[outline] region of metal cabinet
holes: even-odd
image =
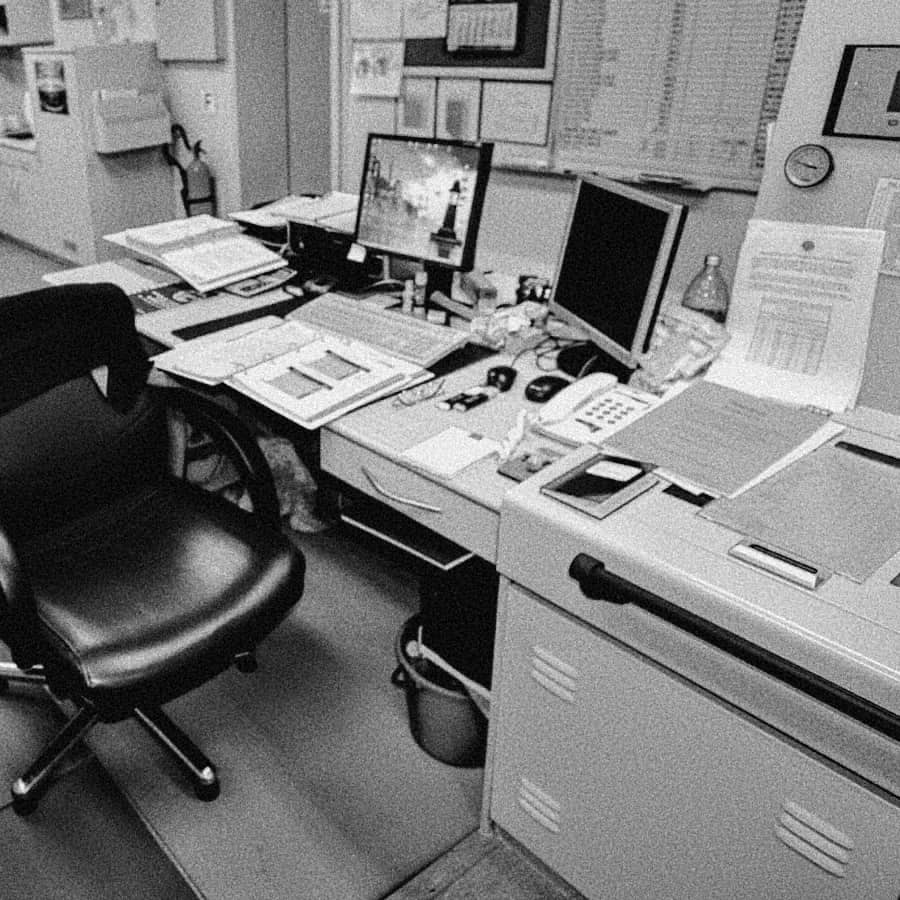
[[[501,620],[498,721],[493,722],[495,748],[490,802],[491,818],[590,898],[609,900],[694,900],[698,898],[821,900],[895,900],[900,890],[900,810],[895,799],[647,657],[508,581]]]
[[[23,54],[35,121],[35,193],[31,201],[30,215],[35,225],[35,236],[27,241],[55,256],[83,266],[115,255],[115,249],[102,239],[104,234],[174,218],[175,194],[171,171],[158,146],[143,147],[115,153],[98,153],[96,99],[130,91],[140,94],[162,92],[162,73],[152,42],[77,47],[67,51],[53,48],[27,48]]]
[[[34,198],[38,189],[36,155],[26,150],[0,146],[0,231],[26,243],[36,244],[40,236],[36,230],[33,214]]]

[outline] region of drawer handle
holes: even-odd
[[[443,512],[442,508],[413,499],[409,498],[405,498],[393,493],[382,486],[369,471],[365,466],[361,466],[361,470],[375,490],[383,496],[395,502],[407,505],[430,512],[439,513]]]

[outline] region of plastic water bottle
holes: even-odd
[[[685,292],[682,302],[683,306],[707,315],[718,323],[725,323],[730,299],[729,287],[720,269],[721,259],[718,255],[710,254],[705,257],[704,267],[690,282]]]

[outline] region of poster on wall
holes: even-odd
[[[437,115],[436,134],[439,138],[462,140],[477,140],[480,109],[480,96],[481,92],[480,81],[473,79],[442,79],[438,81],[437,98]]]
[[[59,59],[35,62],[35,78],[40,110],[43,112],[67,115],[69,111],[67,97],[64,63]]]
[[[421,137],[433,137],[435,130],[435,114],[436,80],[427,78],[405,78],[402,83],[399,101],[396,130],[398,134]]]
[[[352,75],[350,94],[358,96],[395,97],[399,96],[402,72],[402,49],[403,45],[401,41],[378,41],[364,42],[356,41],[353,46]]]

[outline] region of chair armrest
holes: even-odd
[[[18,560],[17,555],[6,532],[0,526],[0,637],[12,651],[15,664],[24,670],[41,662],[41,642],[35,637],[39,634],[40,624],[37,618],[31,585]]]
[[[21,607],[27,602],[30,607],[31,597],[31,591],[27,578],[20,565],[12,544],[4,530],[0,526],[0,618]]]
[[[280,506],[270,466],[247,425],[237,416],[208,398],[180,387],[156,387],[155,390],[168,408],[179,411],[193,424],[208,435],[228,457],[236,467],[250,497],[254,512],[265,522],[277,530],[280,526]]]

